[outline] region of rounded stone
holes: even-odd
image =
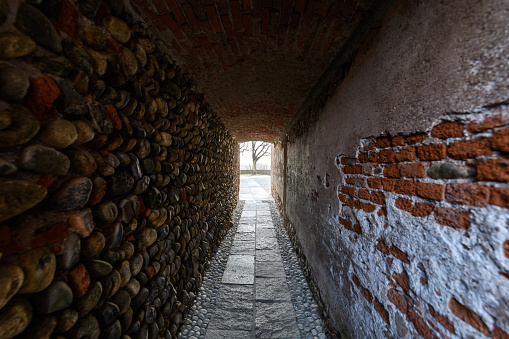
[[[60,211],[70,211],[82,209],[87,203],[91,193],[92,189],[92,182],[89,178],[83,177],[77,177],[79,178],[74,178],[65,183],[52,197],[52,201],[56,209]]]
[[[60,77],[64,77],[68,76],[72,69],[73,65],[68,59],[62,56],[53,56],[49,57],[46,57],[38,59],[34,66],[38,67],[42,72],[48,73]]]
[[[119,307],[115,304],[111,302],[107,301],[99,308],[98,308],[96,313],[95,314],[100,326],[106,326],[112,323],[118,317],[119,313]]]
[[[112,222],[117,218],[118,214],[118,209],[116,205],[112,202],[104,202],[99,205],[94,207],[93,211],[94,217],[106,223],[110,223]]]
[[[123,314],[124,313],[129,309],[131,298],[128,292],[124,289],[120,289],[112,298],[111,301],[116,304],[119,308],[119,314]]]
[[[70,155],[71,165],[72,170],[77,173],[83,176],[90,176],[97,170],[97,165],[93,157],[87,150],[83,149],[78,149]]]
[[[113,269],[112,265],[105,261],[99,260],[90,260],[86,265],[89,272],[92,277],[97,277],[95,278],[103,277],[109,274],[110,274]]]
[[[105,246],[105,238],[103,234],[99,232],[93,232],[89,237],[83,240],[82,245],[81,255],[84,257],[89,258],[97,256],[101,253]]]
[[[121,277],[120,286],[120,287],[124,287],[129,281],[131,277],[130,264],[128,260],[124,260],[121,264],[118,270]]]
[[[92,67],[94,71],[99,77],[103,76],[106,72],[108,64],[107,65],[107,60],[106,56],[98,52],[93,50],[89,50],[90,60]]]
[[[134,186],[134,180],[132,176],[126,171],[120,171],[117,175],[111,176],[107,178],[108,187],[107,194],[112,197],[128,194]]]
[[[31,322],[32,316],[32,307],[28,301],[24,299],[20,298],[14,298],[3,308],[0,311],[0,338],[10,339],[14,337],[25,330]]]
[[[97,25],[91,25],[84,28],[81,35],[83,40],[85,44],[92,48],[96,50],[101,50],[105,47],[106,43],[106,36],[103,31]]]
[[[117,292],[120,287],[120,283],[121,279],[119,272],[117,270],[113,270],[111,274],[107,277],[102,280],[104,291],[104,297],[107,299],[111,297]]]
[[[136,57],[133,53],[132,51],[127,48],[122,48],[122,50],[121,59],[124,66],[128,75],[131,76],[135,75],[138,69],[138,63]]]
[[[116,17],[112,16],[108,16],[103,19],[103,23],[105,27],[116,40],[121,43],[124,44],[128,42],[131,36],[131,31],[128,25],[122,20]]]
[[[119,339],[121,335],[122,331],[122,328],[119,320],[117,320],[110,324],[103,332],[102,330],[100,339]]]
[[[42,130],[39,135],[39,139],[48,145],[57,148],[65,148],[71,145],[77,140],[78,136],[75,126],[72,122],[62,119],[56,119],[58,120],[53,120],[47,123]]]
[[[42,314],[49,314],[64,309],[68,307],[72,304],[73,298],[73,294],[71,289],[66,283],[62,281],[57,282],[53,283],[47,288],[43,291],[35,295],[31,299],[32,303],[35,312]]]
[[[11,218],[26,211],[36,205],[46,197],[48,191],[44,187],[24,181],[13,180],[4,182],[0,185],[0,222]]]
[[[42,317],[38,316],[33,318],[31,323],[29,327],[25,330],[21,336],[23,338],[31,338],[50,339],[53,332],[57,324],[57,320],[56,316],[52,315]]]
[[[86,104],[81,95],[76,92],[72,85],[68,80],[62,79],[56,79],[55,81],[59,88],[61,93],[57,100],[55,101],[55,105],[60,113],[64,114],[63,115],[72,119],[82,117],[88,112],[88,108]]]
[[[95,134],[90,124],[84,121],[78,120],[74,120],[73,123],[76,129],[78,136],[74,144],[77,145],[81,145],[94,139]]]
[[[8,64],[2,63],[0,66],[0,99],[9,102],[18,102],[22,101],[25,97],[27,93],[30,83],[27,75],[20,69],[12,66]]]
[[[68,172],[71,163],[69,158],[62,153],[52,148],[35,144],[26,147],[22,150],[19,162],[20,168],[36,173],[51,174],[59,176],[65,176]]]
[[[69,333],[68,338],[79,339],[98,339],[101,331],[99,324],[96,318],[92,315],[88,315],[88,316],[79,320]]]
[[[57,314],[57,324],[55,328],[55,332],[60,333],[65,332],[69,330],[75,325],[78,320],[79,315],[77,311],[73,309],[68,308],[68,309],[62,311]]]
[[[0,34],[0,58],[6,59],[22,57],[27,55],[31,53],[35,50],[36,46],[35,42],[33,40],[26,36],[10,32],[4,32]]]
[[[53,252],[48,247],[38,247],[40,248],[33,249],[23,253],[18,258],[18,265],[23,269],[24,275],[24,281],[18,293],[23,294],[37,293],[47,288],[53,279],[56,269],[56,258]]]
[[[85,238],[89,236],[92,232],[95,226],[92,213],[90,209],[84,209],[84,210],[71,213],[68,218],[67,222],[70,228],[81,237]]]
[[[81,249],[81,241],[79,236],[75,233],[71,233],[64,241],[62,245],[62,249],[58,255],[58,264],[60,269],[66,270],[71,268],[79,262]]]
[[[41,46],[49,50],[58,54],[62,53],[62,45],[59,37],[51,22],[43,13],[33,6],[26,4],[21,4],[17,13],[16,27],[25,33]]]
[[[0,308],[1,310],[18,291],[22,285],[24,280],[24,275],[23,271],[19,266],[13,265],[5,265],[0,267]]]
[[[133,278],[131,278],[129,282],[125,287],[125,289],[129,294],[131,298],[134,298],[138,293],[141,287],[141,286],[137,279]]]
[[[98,281],[97,281],[91,285],[88,290],[84,296],[80,298],[75,300],[74,306],[77,310],[79,314],[80,318],[88,314],[98,303],[103,293],[103,289],[102,284]]]

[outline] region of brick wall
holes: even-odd
[[[144,0],[131,2],[134,8],[144,20],[195,78],[202,88],[211,104],[220,115],[227,126],[240,141],[259,140],[272,141],[278,137],[290,118],[302,104],[309,92],[371,5],[372,1],[359,1],[355,0],[339,1],[318,0],[314,1],[290,0],[262,1],[240,0]]]
[[[476,114],[451,114],[423,133],[362,139],[356,158],[338,156],[336,160],[342,182],[337,187],[340,210],[338,220],[344,237],[352,241],[354,265],[350,269],[350,279],[364,300],[394,332],[427,338],[450,336],[484,335],[494,338],[507,338],[507,313],[495,311],[499,307],[495,302],[509,283],[509,266],[507,252],[509,235],[507,228],[509,201],[509,127],[509,107],[502,106]]]

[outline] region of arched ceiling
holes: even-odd
[[[373,0],[138,0],[130,2],[137,12],[170,50],[177,61],[191,73],[206,98],[238,141],[255,140],[273,141],[278,138],[292,117],[302,105],[312,89],[331,61],[348,39],[371,4]]]

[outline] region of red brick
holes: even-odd
[[[354,232],[360,235],[362,234],[362,227],[361,229],[360,224],[354,224],[352,230]]]
[[[501,126],[507,123],[508,121],[502,117],[503,116],[499,114],[494,116],[485,118],[484,120],[477,122],[479,121],[474,121],[470,122],[467,126],[467,130],[470,132],[475,133],[481,132],[489,129]]]
[[[350,207],[354,207],[355,203],[353,199],[350,198],[349,197],[345,203],[346,205]]]
[[[394,163],[396,160],[396,153],[394,150],[390,149],[384,149],[386,150],[381,150],[378,155],[378,161],[381,163]]]
[[[491,154],[490,140],[485,138],[480,138],[471,140],[456,142],[452,144],[448,147],[448,156],[456,160],[460,159],[475,158],[482,155],[487,155]]]
[[[214,5],[210,5],[205,7],[205,12],[206,10],[211,25],[216,33],[221,32],[222,32],[222,27],[221,22],[217,13],[216,8]]]
[[[495,324],[494,325],[494,329],[491,333],[491,337],[494,339],[509,339],[509,335]]]
[[[427,135],[428,134],[422,133],[418,133],[420,134],[414,134],[406,137],[407,144],[411,145],[414,144],[419,143],[426,139]]]
[[[410,164],[405,164],[401,165],[401,176],[404,177],[415,177],[424,178],[426,175],[426,167],[424,164],[420,163],[408,163]]]
[[[367,203],[360,203],[363,205],[361,205],[363,210],[367,213],[371,213],[375,211],[376,207],[377,206]]]
[[[108,116],[115,130],[121,130],[122,128],[122,123],[114,106],[110,104],[108,104],[104,105],[105,108]]]
[[[366,288],[361,286],[361,290],[362,294],[366,300],[370,303],[372,303],[373,297],[370,291]]]
[[[370,201],[376,204],[381,205],[385,204],[385,197],[383,193],[383,192],[376,191],[372,191],[370,195]]]
[[[509,240],[507,240],[503,243],[502,247],[503,247],[504,256],[507,258],[509,258]]]
[[[358,197],[365,200],[370,200],[370,192],[368,190],[364,189],[359,189],[358,192]]]
[[[412,196],[416,194],[416,182],[411,180],[397,180],[395,186],[395,190],[394,190],[396,193],[405,195]]]
[[[386,323],[388,325],[390,325],[389,317],[389,313],[388,312],[380,301],[375,296],[374,301],[374,307],[377,312],[382,318]]]
[[[49,190],[56,187],[58,179],[56,176],[53,176],[48,174],[43,176],[38,180],[37,184],[46,188]]]
[[[397,198],[395,202],[395,206],[399,209],[409,212],[413,212],[414,206],[413,207],[413,202],[410,200],[402,198]]]
[[[360,287],[361,285],[361,284],[358,278],[355,274],[352,274],[352,280],[357,287]]]
[[[374,152],[370,152],[369,155],[369,161],[372,162],[378,162],[378,153]]]
[[[27,106],[34,115],[40,120],[44,120],[53,117],[53,104],[60,95],[60,90],[53,79],[47,75],[43,77],[35,78],[30,78],[30,85],[25,100]]]
[[[493,159],[489,160],[483,160],[477,161],[477,181],[490,181],[509,182],[509,159]]]
[[[354,178],[348,177],[350,178],[347,178],[346,177],[345,182],[350,185],[354,185],[355,181]]]
[[[235,29],[242,29],[242,25],[241,12],[240,4],[238,0],[231,0],[230,3],[230,10],[233,22],[234,28]]]
[[[503,188],[491,187],[491,191],[490,204],[498,206],[509,209],[509,188]]]
[[[342,194],[338,194],[338,197],[341,202],[345,203],[347,198],[346,196]]]
[[[462,304],[454,298],[451,298],[449,302],[449,307],[453,314],[460,319],[479,331],[487,336],[490,336],[490,332],[488,328],[484,322],[481,317],[467,307]]]
[[[384,175],[385,177],[394,178],[398,178],[402,175],[400,174],[401,170],[401,165],[386,165],[384,168]]]
[[[421,146],[417,148],[417,153],[421,161],[422,160],[426,161],[433,160],[441,160],[445,158],[447,154],[447,146],[443,144],[437,144],[433,145],[429,145]]]
[[[67,227],[66,223],[54,223],[51,227],[37,230],[34,238],[31,244],[32,247],[35,248],[55,243],[61,242],[68,236]]]
[[[377,213],[378,216],[387,216],[387,210],[385,206],[382,206]]]
[[[72,3],[68,0],[64,0],[61,4],[60,11],[58,17],[58,28],[65,32],[70,36],[74,38],[78,38],[78,34],[77,25],[79,15],[76,9]]]
[[[342,193],[350,196],[353,197],[357,196],[357,190],[355,188],[351,187],[343,186],[342,191]]]
[[[453,184],[448,184],[446,189],[445,196],[446,201],[455,204],[463,204],[467,205],[483,207],[488,205],[490,197],[490,187],[485,186],[476,184],[462,183],[455,183]]]
[[[346,228],[350,230],[352,229],[352,225],[351,221],[348,220],[343,218],[340,216],[338,216],[338,219],[340,223],[341,224]]]
[[[183,41],[186,37],[186,36],[182,31],[179,26],[170,15],[171,14],[168,14],[161,17],[161,18],[165,24],[166,24],[170,31],[178,41]]]
[[[380,148],[384,148],[391,147],[392,145],[391,138],[387,136],[388,137],[380,137],[376,138],[375,143],[376,147]]]
[[[407,273],[404,270],[400,273],[398,273],[394,272],[392,276],[397,283],[407,292],[409,292],[410,288],[410,283],[409,278]]]
[[[186,23],[187,21],[178,4],[175,0],[165,0],[165,1],[176,20],[179,25]]]
[[[389,249],[383,240],[384,239],[377,239],[377,243],[376,246],[379,251],[387,255],[391,254]]]
[[[395,305],[398,310],[403,314],[406,314],[408,310],[408,303],[404,296],[403,296],[396,291],[398,290],[393,289],[389,289],[387,293],[387,296],[390,302]]]
[[[343,157],[341,159],[341,164],[343,165],[347,165],[349,161],[349,158]]]
[[[407,319],[411,322],[412,322],[414,326],[417,331],[423,338],[428,339],[432,339],[431,330],[422,317],[417,314],[413,309],[409,309],[407,313]]]
[[[68,277],[69,286],[73,292],[74,298],[79,298],[83,296],[87,291],[90,284],[90,276],[86,268],[83,264],[80,264],[69,272]]]
[[[493,140],[493,148],[496,150],[501,151],[507,153],[509,153],[509,128],[503,128],[505,129],[498,130],[494,132],[492,140]]]
[[[450,322],[448,318],[442,315],[435,310],[432,305],[428,304],[428,307],[430,315],[434,317],[443,327],[453,334],[455,334],[455,328],[454,323]]]
[[[409,262],[410,264],[408,257],[407,253],[406,253],[402,251],[397,247],[393,245],[389,248],[391,254],[398,259],[403,262],[408,264]]]
[[[394,191],[395,187],[396,180],[392,179],[382,178],[381,180],[383,185],[383,189],[386,191],[390,192]]]
[[[370,188],[377,189],[381,189],[382,187],[382,180],[379,178],[369,178],[368,177],[367,182]]]
[[[362,166],[360,165],[348,165],[343,167],[343,173],[346,174],[361,174],[362,172]]]
[[[453,122],[444,122],[439,124],[433,128],[431,132],[431,136],[435,138],[439,138],[443,139],[450,138],[463,137],[464,125],[459,122],[455,121]]]
[[[405,140],[403,136],[396,136],[394,137],[393,137],[391,141],[392,141],[392,146],[396,147],[397,146],[404,146],[405,144]]]
[[[412,161],[416,159],[416,149],[413,147],[408,147],[401,149],[399,153],[397,154],[396,155],[396,161],[399,162],[405,162]]]
[[[470,224],[470,213],[467,211],[457,209],[449,208],[445,208],[439,207],[434,210],[434,214],[436,219],[439,224],[455,228],[462,229],[467,229]]]
[[[416,185],[416,189],[417,195],[423,198],[440,201],[444,199],[445,189],[446,186],[442,184],[426,183],[421,182],[417,182]]]
[[[434,205],[428,203],[424,203],[419,202],[415,203],[413,211],[412,210],[412,215],[416,216],[417,217],[425,217],[429,215],[433,212],[434,208]]]
[[[364,163],[369,162],[369,157],[367,153],[361,153],[360,155],[359,153],[358,159],[360,163]]]

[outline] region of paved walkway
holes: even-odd
[[[229,233],[212,261],[194,305],[191,309],[179,335],[182,338],[204,338],[209,339],[230,338],[325,338],[318,313],[308,286],[298,266],[297,260],[280,219],[276,219],[277,228],[272,218],[278,217],[272,197],[250,177],[241,176],[240,200],[243,206],[237,228]]]

